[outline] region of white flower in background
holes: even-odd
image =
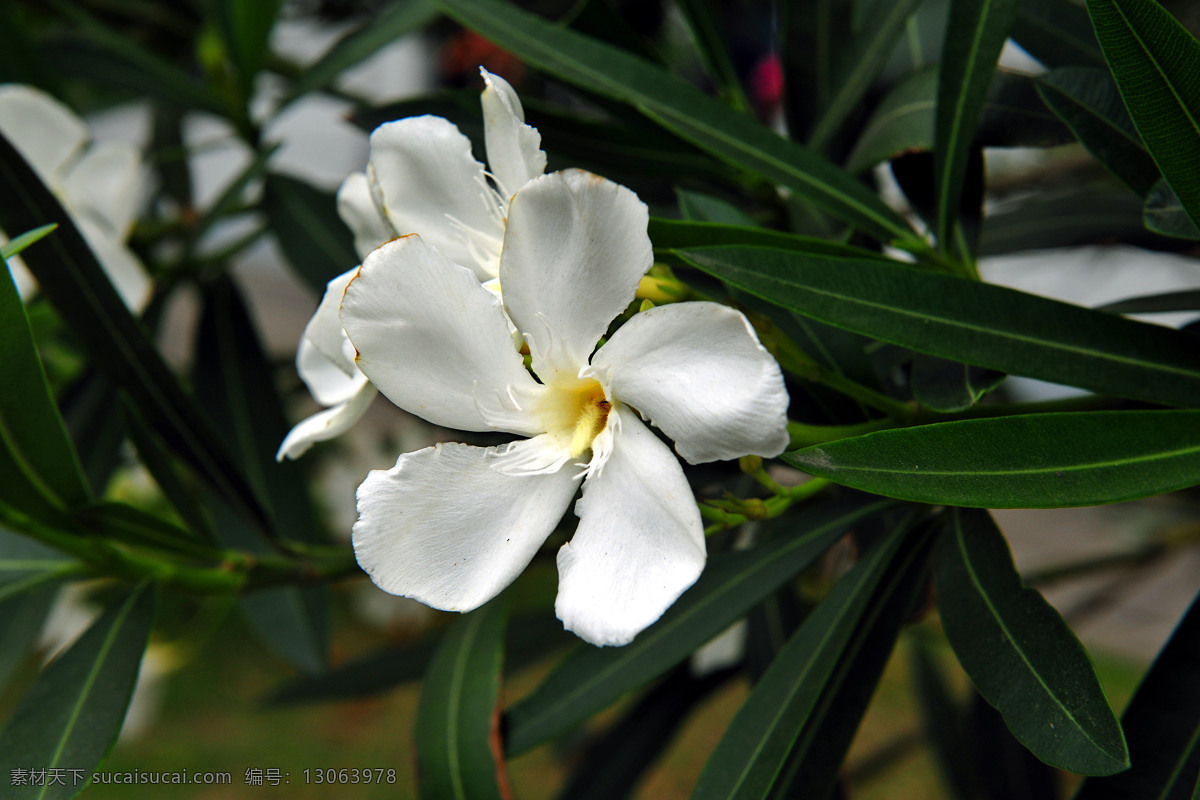
[[[368,173],[351,174],[338,191],[338,212],[353,233],[360,258],[397,236],[416,232],[457,263],[469,267],[495,291],[508,201],[516,190],[544,171],[546,160],[537,130],[524,123],[523,108],[509,83],[481,69],[485,84],[482,100],[486,142],[491,172],[473,158],[470,142],[450,121],[434,116],[409,117],[382,125],[371,134]],[[316,400],[326,408],[296,425],[282,443],[276,458],[298,458],[316,442],[331,439],[345,432],[362,416],[377,392],[354,365],[354,350],[346,339],[337,314],[344,290],[358,268],[331,280],[316,313],[307,326],[297,352],[297,371]]]
[[[138,149],[128,144],[112,142],[90,144],[91,135],[84,121],[48,94],[26,85],[0,84],[0,131],[29,163],[62,204],[129,309],[140,311],[149,302],[153,286],[140,259],[125,245],[144,196],[146,178]],[[12,258],[9,264],[21,295],[27,298],[37,285],[23,264]]]
[[[681,303],[635,314],[593,353],[612,320],[627,307],[652,259],[646,208],[629,189],[574,169],[537,178],[516,193],[510,206],[499,275],[504,301],[481,285],[476,274],[418,235],[391,241],[369,254],[342,301],[341,318],[365,374],[395,404],[436,424],[470,431],[500,431],[531,437],[496,448],[447,443],[400,456],[392,470],[371,472],[358,491],[359,518],[352,533],[358,561],[380,588],[446,610],[469,611],[495,596],[521,572],[565,513],[583,477],[583,495],[575,507],[580,526],[558,555],[560,581],[556,610],[568,629],[598,646],[624,644],[657,619],[698,576],[706,559],[703,529],[691,488],[674,454],[641,420],[645,418],[676,442],[676,451],[690,463],[780,453],[786,445],[786,395],[780,371],[739,312],[715,303]],[[532,376],[514,345],[510,325],[521,331],[532,356]]]

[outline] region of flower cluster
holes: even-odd
[[[646,423],[659,429],[688,463],[780,453],[786,445],[786,393],[780,371],[741,313],[717,303],[687,302],[641,310],[613,332],[612,323],[633,302],[640,280],[653,262],[646,207],[631,190],[581,170],[543,174],[544,156],[510,86],[487,74],[484,103],[491,174],[471,158],[466,140],[447,121],[426,117],[387,124],[373,134],[370,167],[343,187],[342,200],[363,248],[388,238],[365,254],[361,268],[333,281],[305,337],[342,367],[345,377],[375,388],[398,406],[438,425],[469,431],[495,431],[522,437],[495,448],[448,443],[401,455],[392,470],[371,472],[359,489],[354,545],[359,563],[379,587],[441,609],[468,611],[496,596],[524,569],[562,518],[582,484],[575,535],[560,550],[557,613],[569,630],[597,645],[623,645],[658,618],[698,577],[706,560],[703,529],[694,496],[675,454]]]

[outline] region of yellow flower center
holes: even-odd
[[[576,457],[590,449],[594,439],[605,428],[611,406],[600,383],[592,378],[563,380],[551,385],[536,409],[536,414],[558,445]]]

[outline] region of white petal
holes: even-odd
[[[676,451],[691,464],[754,454],[769,457],[777,455],[787,447],[787,396],[780,367],[759,342],[744,315],[723,305],[704,302],[688,302],[657,307],[638,314],[617,330],[592,359],[592,370],[608,387],[614,398],[633,407],[676,442]]]
[[[418,236],[412,235],[388,242],[368,255],[357,276],[346,290],[340,319],[358,354],[357,365],[394,404],[435,424],[475,431],[496,429],[479,409],[477,399],[508,394],[511,386],[521,397],[538,390],[514,344],[499,299],[481,285],[469,269],[454,264]],[[519,411],[506,416],[507,426],[499,429],[529,435],[542,433],[531,413]]]
[[[23,85],[9,84],[0,86],[0,131],[33,167],[48,185],[57,186],[59,182],[59,172],[67,161],[74,157],[90,137],[89,132],[83,121],[70,110],[46,93]]]
[[[352,375],[347,375],[343,368],[329,359],[306,338],[301,337],[297,351],[296,360],[297,372],[315,400],[324,406],[334,406],[345,402],[355,395],[368,380],[355,366]]]
[[[128,237],[144,197],[143,192],[146,186],[146,176],[142,171],[141,157],[136,148],[124,143],[109,142],[93,145],[71,166],[62,183],[62,191],[66,204],[76,215],[85,217],[101,226],[113,236],[122,240]]]
[[[277,452],[276,459],[281,462],[284,458],[296,459],[305,453],[314,443],[331,439],[343,433],[362,417],[377,393],[376,389],[364,380],[357,391],[348,401],[319,412],[301,421],[286,436]]]
[[[77,227],[127,307],[136,312],[143,310],[150,300],[153,293],[153,284],[141,261],[120,239],[86,218],[74,218]]]
[[[652,248],[647,232],[648,210],[631,190],[582,170],[567,170],[537,178],[516,193],[510,206],[500,275],[504,301],[517,328],[529,336],[534,369],[545,383],[553,382],[553,371],[564,371],[573,377],[585,363],[611,321],[633,300],[640,280],[652,263]]]
[[[344,332],[340,316],[340,307],[347,287],[357,274],[359,267],[355,267],[329,281],[317,309],[305,328],[303,338],[309,342],[329,361],[349,377],[356,377],[359,371],[354,362],[354,352]],[[301,369],[301,378],[305,374]],[[299,359],[296,365],[300,368]]]
[[[525,124],[523,108],[516,93],[508,82],[480,67],[480,71],[486,85],[481,98],[484,120],[484,130],[489,170],[499,183],[502,197],[506,200],[526,183],[542,174],[546,166],[546,155],[540,148],[541,137],[536,128]]]
[[[337,209],[340,217],[353,233],[357,252],[360,258],[365,258],[366,254],[388,240],[395,238],[396,234],[386,218],[375,204],[367,175],[363,173],[352,173],[343,182],[337,194]]]
[[[564,514],[577,487],[571,469],[535,476],[509,476],[494,468],[501,450],[456,444],[444,444],[401,456],[392,470],[371,472],[358,491],[359,518],[353,528],[353,542],[358,562],[380,588],[445,610],[470,611],[495,596],[519,575]]]
[[[500,198],[487,182],[482,164],[473,158],[469,139],[450,122],[439,117],[423,116],[399,120],[381,125],[371,135],[370,170],[383,212],[399,235],[417,233],[448,256],[453,261],[475,271],[481,281],[495,277],[504,227]]]
[[[628,410],[616,404],[611,414],[620,418],[612,453],[601,472],[589,474],[575,512],[581,519],[574,537],[558,551],[559,583],[556,611],[566,628],[595,645],[625,645],[654,621],[699,577],[705,562],[705,543],[700,516],[691,489],[675,456]]]

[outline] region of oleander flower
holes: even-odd
[[[690,302],[652,308],[635,315],[595,349],[613,321],[629,305],[652,258],[647,209],[631,191],[587,172],[571,170],[535,178],[516,193],[510,205],[499,272],[502,298],[482,286],[474,272],[419,235],[393,240],[370,253],[345,292],[340,315],[364,375],[395,404],[436,424],[471,431],[499,431],[527,437],[495,448],[447,443],[401,455],[392,470],[371,472],[359,489],[353,540],[358,561],[379,587],[444,610],[468,611],[494,597],[520,574],[566,511],[582,479],[583,493],[575,508],[580,525],[558,554],[559,584],[556,612],[567,628],[596,645],[623,645],[658,618],[699,575],[706,559],[702,524],[692,491],[676,457],[642,420],[660,429],[689,463],[780,453],[786,445],[786,393],[780,371],[742,314],[718,303]],[[512,339],[515,326],[531,355],[531,373]]]
[[[468,267],[495,291],[508,201],[516,190],[544,171],[546,160],[537,130],[524,123],[523,109],[515,92],[506,81],[481,69],[485,85],[481,100],[490,173],[472,155],[470,141],[450,122],[434,115],[407,118],[383,124],[372,133],[367,173],[354,173],[339,187],[338,213],[353,233],[360,258],[396,236],[417,232],[457,263]],[[298,458],[316,442],[331,439],[348,430],[365,412],[377,392],[354,365],[353,353],[336,314],[346,286],[358,268],[332,279],[314,316],[306,328],[297,351],[296,369],[316,401],[326,408],[298,423],[287,435],[276,458]]]
[[[131,145],[115,142],[93,143],[86,123],[64,105],[40,90],[20,84],[0,84],[0,130],[60,201],[127,306],[140,312],[150,300],[153,285],[142,263],[126,244],[144,195],[146,177],[138,150]],[[9,266],[22,297],[29,297],[36,289],[36,283],[22,262],[12,258]],[[1,231],[0,241],[7,241]]]

